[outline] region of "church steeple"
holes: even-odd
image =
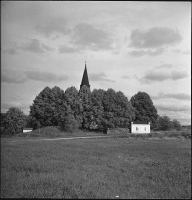
[[[85,85],[89,88],[90,88],[88,76],[87,71],[86,64],[86,60],[85,63],[85,67],[83,75],[82,80],[80,87],[81,90],[81,87]]]

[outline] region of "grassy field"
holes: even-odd
[[[51,141],[24,141],[16,138],[17,142],[12,138],[3,138],[1,141],[1,198],[97,198],[180,198],[182,199],[191,198],[191,139],[165,138],[130,138],[112,137],[110,138],[62,140]]]

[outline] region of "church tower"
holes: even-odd
[[[81,90],[82,86],[86,85],[90,90],[90,88],[89,81],[87,72],[86,63],[85,61],[85,67],[83,75],[82,80],[80,87]]]

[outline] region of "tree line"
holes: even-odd
[[[181,124],[176,120],[171,121],[168,116],[162,116],[158,115],[157,111],[149,95],[144,92],[139,92],[135,95],[130,100],[120,91],[117,92],[110,88],[106,91],[102,89],[95,89],[91,92],[89,88],[84,85],[79,91],[73,86],[68,88],[64,91],[56,86],[52,88],[45,87],[36,97],[30,107],[30,111],[28,116],[23,113],[19,108],[11,107],[3,116],[1,113],[1,127],[3,127],[3,132],[14,134],[21,133],[24,127],[31,127],[35,129],[48,126],[56,126],[65,131],[70,131],[78,129],[96,130],[106,132],[108,128],[126,128],[130,129],[131,123],[133,121],[143,121],[150,122],[152,129],[167,130],[174,129],[181,130]]]

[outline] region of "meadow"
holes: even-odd
[[[25,141],[19,138],[3,138],[1,141],[1,198],[129,198],[168,198],[185,199],[191,198],[191,140],[184,138],[167,137],[159,138],[148,137],[144,138],[136,137],[120,137],[119,136],[102,138],[46,141],[38,140]]]

